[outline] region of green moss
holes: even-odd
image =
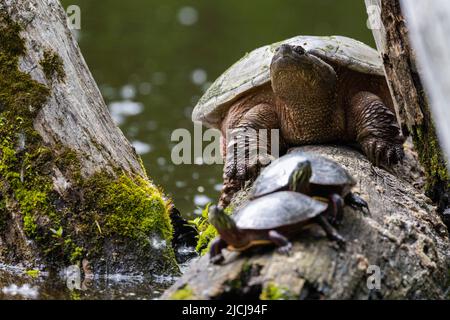
[[[69,261],[71,264],[75,264],[79,262],[83,257],[85,252],[84,248],[81,247],[76,244],[70,237],[64,239],[64,238],[61,233],[61,235],[55,237],[59,238],[58,237],[62,240],[61,243],[62,251],[66,253],[67,253]]]
[[[21,26],[13,22],[4,11],[0,11],[0,187],[0,191],[10,203],[14,203],[18,210],[22,214],[24,230],[28,237],[35,240],[39,243],[51,237],[42,230],[44,226],[58,228],[59,218],[52,204],[52,182],[48,174],[48,162],[51,156],[51,150],[44,146],[40,137],[33,127],[33,119],[47,100],[49,96],[49,90],[43,85],[33,80],[30,75],[22,72],[18,68],[19,58],[25,51],[24,41],[20,36]],[[41,225],[37,222],[41,219]]]
[[[87,209],[99,213],[108,213],[103,216],[97,214],[98,219],[97,222],[104,235],[117,235],[134,239],[148,241],[148,236],[157,234],[168,243],[171,241],[173,232],[168,207],[168,203],[164,200],[161,192],[147,181],[140,177],[134,177],[132,179],[123,173],[117,178],[105,173],[100,173],[87,180],[83,188],[87,190],[85,194]]]
[[[240,278],[229,280],[225,282],[225,285],[229,291],[234,292],[238,292],[242,289],[243,285],[242,276],[243,275],[245,274],[243,273]]]
[[[25,274],[32,278],[38,278],[40,274],[40,271],[38,270],[27,270],[26,269]]]
[[[76,289],[74,289],[70,291],[70,300],[76,301],[81,300],[82,296],[80,292]]]
[[[218,233],[214,226],[210,225],[208,225],[206,229],[200,233],[199,234],[196,249],[201,255],[205,255],[209,250],[211,241],[218,235]]]
[[[291,293],[290,292],[288,288],[282,287],[278,287],[276,284],[272,283],[268,283],[264,288],[260,296],[261,301],[262,300],[290,300],[296,297]]]
[[[43,59],[40,62],[40,64],[43,69],[45,75],[47,79],[51,81],[55,78],[60,82],[65,80],[66,75],[62,58],[55,52],[52,50],[48,49],[44,51]]]
[[[211,225],[208,220],[208,213],[210,205],[211,204],[207,204],[203,210],[200,216],[188,222],[197,229],[198,234],[197,238],[198,238],[196,249],[196,251],[203,255],[207,253],[209,248],[209,243],[216,237],[218,233],[214,226]]]
[[[21,28],[19,24],[13,22],[5,11],[0,9],[0,27],[2,32],[0,34],[0,51],[8,53],[13,56],[18,56],[22,55],[25,51],[25,47],[20,35]]]
[[[174,300],[191,300],[194,298],[194,294],[192,289],[188,286],[186,284],[186,286],[180,289],[179,289],[171,295],[171,299]]]
[[[426,188],[427,194],[432,195],[434,194],[437,188],[450,188],[450,179],[445,160],[445,158],[442,153],[437,136],[436,136],[434,128],[428,128],[421,126],[417,126],[413,128],[412,135],[415,147],[416,147],[419,155],[419,160],[425,169],[427,181]]]
[[[59,145],[60,154],[56,156],[55,164],[61,171],[66,173],[65,176],[78,185],[82,184],[83,179],[81,172],[81,165],[79,161],[78,157],[75,151],[69,149]]]

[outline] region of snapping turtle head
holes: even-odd
[[[271,78],[273,90],[278,97],[284,100],[296,100],[308,93],[315,95],[329,89],[335,85],[336,79],[336,74],[333,68],[328,64],[314,55],[308,52],[301,46],[294,46],[287,44],[283,44],[276,49],[271,65]]]

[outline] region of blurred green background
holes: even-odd
[[[186,128],[193,132],[193,127],[190,117],[192,109],[206,88],[226,69],[247,52],[264,45],[297,35],[330,35],[337,34],[352,37],[374,46],[370,30],[366,26],[366,14],[363,0],[259,0],[255,1],[233,0],[193,0],[189,1],[157,0],[62,0],[63,6],[78,5],[81,9],[81,29],[77,34],[82,51],[116,121],[142,157],[149,174],[174,200],[179,209],[188,217],[192,216],[198,206],[203,206],[208,202],[217,200],[221,184],[221,165],[210,166],[188,165],[174,166],[170,159],[172,145],[170,138],[172,131],[178,128]]]

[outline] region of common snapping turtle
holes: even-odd
[[[228,216],[220,206],[211,206],[209,212],[209,221],[217,230],[220,236],[213,241],[210,248],[210,258],[213,263],[219,263],[223,261],[222,250],[226,248],[232,251],[244,251],[252,247],[257,246],[274,244],[278,246],[280,253],[287,254],[291,251],[292,245],[289,239],[299,233],[306,224],[317,223],[323,228],[329,239],[335,240],[342,246],[346,240],[340,235],[328,221],[324,215],[327,211],[327,204],[300,193],[288,191],[281,191],[251,201],[237,212],[234,217]]]
[[[271,150],[270,142],[259,139],[253,134],[254,130],[265,129],[279,129],[279,149],[282,154],[289,146],[337,141],[347,143],[357,142],[369,159],[376,165],[382,164],[389,165],[399,162],[403,157],[403,141],[394,111],[393,104],[384,75],[382,62],[376,50],[356,40],[340,36],[323,37],[307,36],[298,36],[287,40],[257,49],[248,54],[220,76],[199,101],[192,114],[193,121],[199,121],[207,126],[220,129],[222,133],[222,150],[225,158],[224,175],[224,187],[222,191],[221,204],[226,206],[235,192],[241,188],[242,182],[255,176],[261,165],[268,162],[267,150]],[[241,156],[244,151],[244,162]]]
[[[317,199],[324,198],[324,201],[328,201],[330,206],[330,212],[335,220],[339,221],[342,219],[344,203],[356,209],[368,213],[369,211],[367,203],[357,195],[350,191],[356,184],[354,178],[339,164],[325,157],[313,153],[296,151],[283,156],[277,159],[264,169],[255,181],[252,188],[250,197],[254,199],[279,191],[286,190],[304,193]]]

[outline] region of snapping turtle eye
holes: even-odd
[[[301,46],[296,46],[294,49],[295,52],[301,55],[305,54],[306,52],[306,50]]]

